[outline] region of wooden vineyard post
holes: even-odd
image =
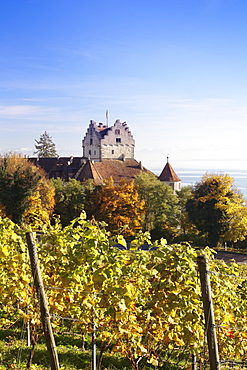
[[[59,363],[57,354],[56,347],[51,325],[50,318],[47,301],[46,299],[44,287],[41,275],[39,266],[37,250],[33,235],[30,231],[26,235],[30,258],[32,273],[37,294],[39,301],[41,317],[44,333],[45,339],[50,361],[51,370],[59,370]]]
[[[217,340],[215,328],[215,324],[213,306],[211,288],[209,274],[208,270],[207,259],[203,256],[198,256],[197,261],[200,277],[203,304],[205,321],[205,328],[207,336],[207,340],[209,353],[210,363],[210,370],[220,370],[220,365]]]

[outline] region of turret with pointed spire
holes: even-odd
[[[177,191],[179,191],[181,188],[181,180],[176,174],[169,162],[169,158],[167,155],[167,162],[159,177],[157,178],[161,181],[166,183],[170,186],[171,186],[174,192]]]

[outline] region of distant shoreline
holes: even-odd
[[[174,168],[175,172],[182,181],[182,186],[192,185],[192,186],[201,181],[202,177],[207,173],[212,173],[224,175],[227,174],[233,178],[235,187],[240,190],[243,195],[247,198],[247,170],[229,169],[230,170],[210,169],[206,170],[204,169],[178,168]],[[157,175],[161,174],[162,169],[155,168],[150,170]]]

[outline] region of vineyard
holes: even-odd
[[[228,264],[214,259],[214,253],[208,248],[198,251],[192,248],[188,243],[169,245],[162,239],[151,244],[148,234],[140,233],[132,243],[132,250],[120,250],[113,245],[124,242],[120,237],[112,239],[102,225],[87,221],[83,215],[63,228],[59,222],[42,230],[42,235],[35,238],[38,251],[40,267],[49,309],[49,317],[56,340],[74,334],[73,351],[77,349],[79,361],[72,366],[72,355],[67,357],[71,359],[71,369],[90,369],[93,363],[97,368],[120,369],[166,369],[191,368],[192,357],[201,368],[209,368],[208,353],[206,339],[208,327],[204,317],[201,288],[197,263],[198,254],[206,256],[209,262],[209,272],[213,296],[215,325],[221,368],[242,365],[246,358],[247,342],[247,280],[246,268],[233,262]],[[50,367],[36,367],[32,362],[38,342],[43,342],[40,311],[41,292],[35,293],[26,237],[27,230],[22,229],[8,219],[0,219],[0,275],[1,318],[0,325],[1,333],[15,327],[20,327],[25,334],[24,344],[28,333],[29,343],[23,350],[26,355],[25,361],[30,369],[46,369]],[[16,348],[11,360],[0,357],[0,369],[21,368],[20,350]],[[94,350],[97,344],[97,357],[91,359],[91,336]],[[151,246],[149,251],[139,250],[140,245],[147,243]],[[70,369],[62,363],[63,355],[59,352],[58,357],[62,369]],[[79,348],[74,344],[79,341]],[[112,363],[106,359],[114,359]]]

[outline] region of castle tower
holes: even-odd
[[[181,180],[176,174],[169,162],[169,157],[167,157],[167,162],[159,177],[157,178],[161,181],[166,183],[170,186],[171,186],[175,194],[175,191],[179,191],[181,188]]]
[[[119,159],[123,160],[128,159],[134,159],[134,154],[135,142],[126,122],[121,123],[120,120],[116,120],[113,126],[108,127],[102,123],[96,123],[95,121],[91,120],[85,136],[82,142],[83,152],[83,156],[93,160],[99,162],[105,159]]]

